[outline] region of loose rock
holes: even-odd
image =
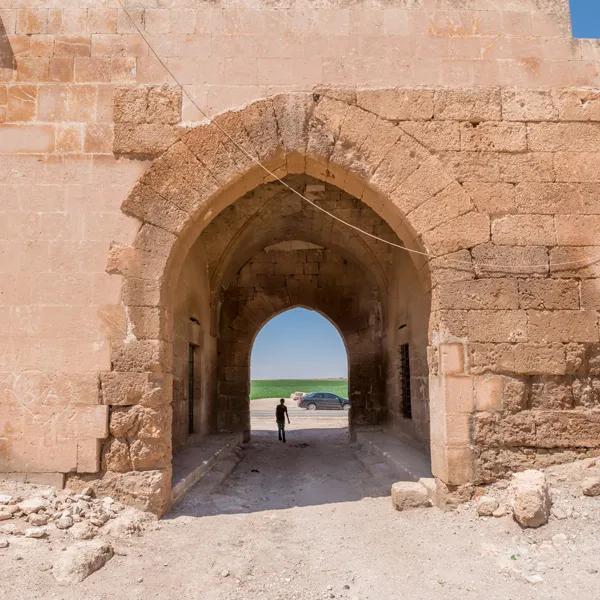
[[[65,551],[54,566],[53,573],[56,579],[61,583],[67,584],[81,582],[91,574],[104,566],[108,560],[110,560],[114,554],[113,548],[107,541],[95,541],[80,542],[76,543]]]
[[[13,500],[13,496],[5,494],[0,494],[0,505],[12,504]]]
[[[9,542],[8,539],[4,538],[0,538],[0,548],[6,548],[9,546]]]
[[[417,482],[399,482],[392,484],[391,493],[392,502],[395,508],[400,511],[412,508],[430,506],[429,496],[425,487],[421,484]]]
[[[40,497],[34,497],[22,501],[18,505],[19,510],[26,514],[36,513],[47,506],[47,502],[44,498]]]
[[[27,529],[26,529],[24,533],[25,537],[31,538],[35,538],[37,539],[46,537],[48,534],[46,527],[32,527]]]
[[[485,495],[478,500],[476,509],[479,516],[492,516],[494,512],[498,507],[499,503],[495,498]]]
[[[582,490],[584,495],[589,496],[600,496],[600,477],[586,477],[582,482]]]
[[[513,497],[513,515],[516,521],[523,527],[538,527],[547,523],[550,514],[551,502],[548,486],[544,473],[536,470],[528,470],[514,474],[511,485]]]
[[[82,523],[77,523],[72,526],[69,531],[70,535],[75,539],[82,540],[86,540],[93,539],[96,535],[97,531],[91,524],[84,522],[80,522]]]
[[[47,514],[40,513],[32,513],[29,517],[28,521],[31,525],[36,526],[43,526],[47,524],[49,519]]]
[[[69,516],[62,516],[57,520],[55,524],[58,529],[67,529],[73,526],[73,519]]]

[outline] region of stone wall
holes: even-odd
[[[209,115],[280,176],[304,174],[337,187],[370,208],[405,245],[434,257],[408,256],[422,290],[405,304],[406,286],[397,285],[383,302],[384,312],[413,315],[415,324],[429,321],[428,349],[431,448],[436,475],[449,484],[486,481],[526,464],[563,458],[597,449],[598,257],[600,153],[597,41],[569,39],[567,1],[507,1],[412,0],[398,3],[259,3],[208,3],[133,11],[151,41]],[[48,7],[8,0],[0,11],[5,37],[0,28],[0,324],[0,471],[92,475],[102,470],[102,448],[112,446],[131,471],[106,470],[100,483],[139,503],[163,511],[170,481],[171,417],[174,378],[182,381],[181,349],[190,338],[188,307],[174,297],[190,249],[219,213],[270,179],[183,98],[120,10],[101,3],[54,2]],[[209,355],[215,356],[219,322],[202,300],[198,318]],[[397,409],[398,387],[392,368],[384,375],[390,394],[385,403],[394,426],[403,426]],[[386,356],[393,359],[404,334],[385,329]],[[216,373],[207,374],[205,394],[216,394]],[[424,374],[413,387],[424,402]],[[174,401],[180,414],[186,398]]]

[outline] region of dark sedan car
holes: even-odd
[[[335,394],[323,392],[312,392],[304,395],[298,402],[298,407],[307,409],[308,410],[315,410],[319,409],[326,410],[348,410],[350,407],[350,401]]]

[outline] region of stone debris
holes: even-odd
[[[36,513],[43,509],[45,509],[47,505],[46,499],[39,497],[33,497],[23,501],[18,504],[18,509],[23,513],[27,515],[32,513]]]
[[[0,504],[0,536],[17,536],[21,535],[31,538],[65,539],[66,534],[71,540],[88,541],[100,535],[118,538],[141,534],[155,517],[141,511],[127,507],[109,497],[103,498],[95,498],[91,489],[85,488],[79,493],[69,489],[57,490],[50,488],[42,488],[33,484],[20,484],[5,482],[6,488],[1,490],[0,498],[15,504]],[[17,489],[20,495],[13,494],[13,488]]]
[[[582,490],[584,495],[589,496],[600,496],[600,477],[596,476],[591,477],[586,477],[582,482]]]
[[[14,503],[13,496],[5,494],[0,494],[0,505],[5,505]]]
[[[540,471],[531,469],[518,473],[514,474],[511,482],[513,515],[516,521],[523,527],[530,527],[534,528],[546,524],[550,515],[551,503],[548,484],[544,473]]]
[[[48,514],[36,513],[32,513],[27,520],[31,525],[36,526],[43,526],[48,524],[49,518]]]
[[[1,537],[0,538],[0,548],[6,548],[9,546],[9,542],[8,539]]]
[[[57,520],[55,524],[57,528],[62,529],[67,529],[73,526],[74,522],[72,517],[67,515],[63,515],[65,516],[62,516]]]
[[[401,511],[412,508],[426,507],[431,505],[427,488],[418,482],[401,481],[393,484],[391,490],[391,496],[393,505],[396,510]]]
[[[25,537],[39,539],[47,537],[48,531],[46,527],[32,527],[26,529],[24,533]]]
[[[112,546],[107,541],[94,540],[90,541],[79,542],[68,548],[60,557],[54,566],[53,573],[57,581],[61,583],[68,584],[77,583],[82,581],[91,574],[101,568],[113,557],[114,553]]]
[[[97,535],[98,529],[89,523],[85,522],[80,522],[74,524],[69,531],[70,535],[75,539],[82,540],[86,540],[93,539]]]
[[[479,516],[492,516],[499,506],[498,502],[493,496],[484,495],[478,499],[476,510]]]

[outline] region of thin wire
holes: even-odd
[[[202,109],[179,81],[175,75],[153,47],[121,0],[116,0],[136,30],[157,60],[196,109],[224,135],[228,138],[230,142],[273,179],[319,211],[345,226],[367,237],[401,250],[426,257],[431,260],[440,259],[446,262],[471,268],[475,266],[486,270],[525,269],[535,269],[588,263],[592,264],[600,259],[599,257],[554,263],[520,265],[510,264],[489,264],[474,265],[470,262],[451,259],[443,259],[444,255],[435,256],[427,252],[421,251],[384,239],[340,218],[311,200],[277,176],[256,157],[237,142],[218,122],[214,121],[206,111]]]

